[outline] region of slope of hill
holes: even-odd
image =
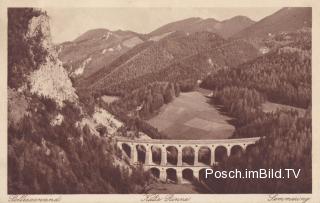
[[[150,36],[156,36],[171,32],[176,31],[186,31],[188,27],[189,28],[198,22],[202,21],[202,19],[200,18],[196,18],[190,18],[174,22],[167,24],[149,33]]]
[[[27,8],[9,8],[8,13],[8,45],[9,49],[8,60],[8,155],[8,178],[7,182],[8,188],[8,194],[64,194],[138,193],[143,190],[147,176],[142,174],[142,170],[131,169],[127,163],[121,160],[121,154],[115,147],[115,142],[110,139],[113,132],[123,125],[107,112],[97,108],[92,117],[88,115],[86,106],[77,95],[71,81],[58,58],[51,40],[49,18],[46,13],[39,9]],[[96,130],[98,125],[103,131]]]
[[[174,60],[176,60],[193,55],[199,52],[204,52],[210,48],[205,41],[205,35],[217,33],[226,37],[254,23],[255,22],[246,17],[242,16],[237,16],[220,22],[213,19],[192,18],[171,23],[160,28],[147,35],[142,35],[128,31],[110,31],[106,29],[98,29],[90,30],[80,36],[72,42],[66,42],[58,46],[59,51],[59,57],[68,71],[70,76],[75,79],[77,86],[90,86],[101,78],[110,77],[116,78],[122,80],[128,80],[152,72],[159,71],[156,69],[165,67]],[[137,75],[130,75],[131,66],[140,66],[141,71],[134,71]],[[148,64],[158,63],[157,67]],[[172,55],[171,51],[177,53]],[[198,34],[206,32],[208,34]],[[117,77],[112,76],[117,74]]]
[[[236,33],[254,24],[254,21],[253,21],[247,17],[243,16],[238,16],[222,21],[221,22],[212,18],[205,19],[199,18],[190,18],[175,22],[167,24],[149,33],[149,36],[153,37],[158,36],[164,35],[164,34],[176,31],[182,31],[189,34],[197,32],[206,31],[218,34],[224,38],[227,38]]]
[[[141,52],[146,49],[154,43],[153,41],[147,41],[145,42],[140,44],[130,49],[126,52],[120,56],[114,59],[111,63],[107,64],[106,64],[99,70],[89,76],[85,78],[77,78],[79,79],[75,81],[75,86],[80,87],[87,87],[94,83],[100,79],[107,76],[107,75],[119,66],[126,62],[128,60],[139,54]]]
[[[129,31],[110,31],[106,29],[96,29],[94,30],[90,30],[80,36],[71,42],[65,42],[58,46],[59,51],[59,57],[63,64],[69,72],[70,75],[75,78],[84,78],[89,76],[101,68],[110,63],[116,58],[128,50],[137,45],[144,42],[144,38],[142,35]]]
[[[235,168],[281,168],[291,167],[305,172],[300,177],[286,181],[281,180],[269,181],[244,181],[239,180],[223,181],[214,178],[210,179],[202,178],[215,193],[269,193],[280,192],[287,193],[312,192],[312,176],[311,145],[312,140],[311,99],[311,29],[305,29],[290,33],[276,35],[271,42],[275,45],[271,51],[253,60],[232,69],[222,69],[206,78],[202,84],[204,87],[212,89],[212,97],[211,102],[221,105],[224,112],[236,119],[232,122],[236,125],[236,130],[233,136],[238,138],[259,136],[264,137],[257,143],[256,148],[228,159],[218,166],[214,166],[212,170],[231,170]],[[264,112],[263,106],[267,99],[279,103],[308,108],[302,116],[294,108],[280,109],[275,112]]]
[[[236,33],[237,33],[253,25],[256,22],[245,16],[235,16],[235,17],[225,20],[221,22],[221,26],[219,30],[218,29],[218,34],[226,38],[228,38]]]
[[[122,95],[126,93],[155,81],[167,81],[180,84],[183,91],[184,86],[189,86],[197,80],[204,78],[208,74],[227,67],[235,67],[240,64],[255,58],[260,54],[255,47],[243,40],[238,40],[236,41],[226,42],[210,49],[195,53],[189,56],[175,60],[167,61],[158,67],[158,64],[152,63],[148,63],[146,67],[150,70],[153,69],[153,71],[144,71],[144,74],[141,74],[141,66],[137,66],[136,68],[130,68],[131,73],[129,78],[121,79],[115,73],[111,78],[110,74],[105,77],[99,77],[93,78],[88,82],[84,82],[83,87],[88,87],[92,88],[93,92],[98,95],[109,94]],[[123,71],[122,67],[120,66],[114,71]]]
[[[311,7],[292,7],[290,8],[284,8],[271,15],[266,17],[249,27],[239,32],[232,36],[234,38],[262,38],[276,34],[282,32],[288,32],[297,30],[303,27],[311,27],[312,11]]]
[[[151,45],[139,52],[133,52],[133,54],[115,68],[108,74],[104,74],[102,69],[98,75],[105,75],[98,80],[92,80],[94,84],[87,84],[93,89],[107,86],[111,86],[131,80],[150,73],[155,73],[165,68],[173,62],[178,61],[201,52],[205,52],[223,44],[225,40],[213,33],[205,32],[195,33],[191,35],[187,35],[181,32],[176,32],[157,42],[153,42]]]
[[[234,69],[219,70],[216,74],[212,74],[205,79],[202,85],[207,88],[212,89],[221,89],[227,86],[253,88],[266,95],[269,100],[275,102],[299,107],[306,108],[311,104],[311,47],[307,44],[311,45],[311,30],[303,29],[288,34],[282,38],[282,34],[276,35],[275,39],[278,39],[276,48],[273,51],[247,63],[242,64],[238,67]]]

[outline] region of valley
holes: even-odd
[[[217,109],[218,107],[211,104],[209,99],[204,96],[210,92],[202,89],[190,92],[182,93],[181,92],[179,97],[175,98],[172,102],[161,107],[157,115],[147,121],[150,124],[156,128],[170,139],[225,139],[230,137],[234,131],[234,126],[227,122],[233,118],[221,114]]]

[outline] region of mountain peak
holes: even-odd
[[[243,21],[246,21],[254,23],[255,21],[246,16],[240,15],[236,15],[238,16],[235,16],[226,20],[225,20],[222,22],[229,21],[241,21],[239,22]]]
[[[95,37],[100,36],[100,37],[110,32],[110,30],[103,28],[96,28],[98,29],[93,29],[89,30],[82,34],[74,40],[74,42],[78,42],[94,38]]]
[[[205,18],[207,19],[202,19],[202,22],[220,22],[214,18]],[[201,18],[200,17],[200,19],[201,19]]]

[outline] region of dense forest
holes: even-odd
[[[234,117],[234,123],[236,127],[233,137],[243,138],[248,137],[263,137],[253,149],[241,153],[224,160],[221,164],[212,166],[214,170],[231,170],[236,168],[240,170],[279,169],[291,168],[297,170],[302,169],[299,178],[281,179],[202,179],[213,193],[304,193],[312,191],[311,156],[312,137],[311,127],[311,52],[309,44],[311,37],[309,32],[304,30],[275,36],[278,41],[273,41],[275,45],[271,52],[252,61],[243,64],[233,69],[221,69],[217,73],[209,75],[203,82],[202,86],[213,90],[212,102],[223,105],[223,111]],[[301,116],[294,110],[282,110],[266,113],[262,111],[261,104],[267,100],[298,107],[307,108],[305,115]],[[282,37],[286,35],[285,40],[292,39],[284,42]]]
[[[207,186],[211,187],[211,192],[218,193],[310,193],[312,190],[311,139],[312,141],[311,126],[311,112],[309,110],[304,117],[298,117],[295,112],[280,112],[270,113],[252,122],[245,127],[240,128],[237,132],[239,136],[257,136],[255,135],[265,136],[256,145],[253,149],[237,155],[232,156],[221,164],[212,166],[214,170],[232,170],[237,169],[243,172],[247,170],[272,169],[276,170],[283,169],[295,169],[295,171],[301,170],[298,178],[295,178],[291,175],[290,179],[253,179],[216,179],[212,176],[208,179],[203,179]]]
[[[117,116],[118,119],[126,123],[127,129],[130,131],[134,131],[136,132],[141,131],[145,133],[149,136],[155,139],[161,139],[167,137],[159,133],[157,129],[148,124],[145,120],[151,116],[155,115],[160,108],[165,104],[167,104],[180,94],[180,85],[176,83],[164,82],[155,82],[149,84],[144,87],[139,88],[133,91],[120,99],[108,104],[100,100],[99,105],[107,110],[113,114]]]
[[[208,73],[215,73],[217,70],[229,67],[235,67],[258,56],[258,50],[244,40],[236,40],[222,44],[212,40],[212,42],[207,42],[216,45],[193,53],[189,53],[192,55],[186,57],[176,56],[168,63],[168,59],[160,66],[153,61],[148,64],[150,67],[147,73],[141,75],[139,70],[141,64],[133,65],[130,71],[134,77],[130,76],[131,79],[127,78],[124,80],[115,75],[112,80],[102,77],[109,68],[108,68],[93,75],[87,79],[80,82],[75,82],[79,85],[78,89],[90,89],[94,94],[103,95],[103,94],[112,95],[123,96],[138,88],[142,87],[156,81],[165,82],[179,83],[182,91],[191,91],[195,86],[197,81],[207,76]],[[132,63],[129,59],[135,55],[129,51],[131,53],[125,54],[114,61],[112,65],[122,67],[120,61],[126,65],[125,60],[129,60]],[[141,44],[134,48],[135,49],[145,51],[146,47]],[[111,67],[115,70],[116,67]],[[192,46],[187,43],[188,46]]]
[[[202,83],[203,87],[211,89],[220,89],[226,86],[232,86],[252,88],[267,96],[268,100],[279,103],[305,108],[307,108],[311,103],[311,52],[309,44],[311,39],[310,32],[300,32],[300,37],[295,33],[287,36],[295,36],[291,41],[269,53],[254,60],[243,64],[234,69],[222,69],[218,71],[218,73],[209,75]],[[279,41],[281,41],[278,37],[274,37]],[[304,47],[300,45],[304,43]]]
[[[137,169],[133,171],[133,175],[129,174],[129,170],[114,164],[116,160],[115,154],[119,153],[116,148],[114,143],[104,138],[91,135],[86,125],[82,129],[74,125],[80,118],[80,111],[74,104],[68,103],[60,111],[65,118],[61,125],[51,126],[50,118],[57,113],[56,104],[49,99],[32,96],[31,105],[29,111],[29,115],[24,117],[17,125],[10,125],[8,131],[8,188],[10,194],[19,194],[24,193],[28,194],[51,193],[67,194],[82,193],[127,193],[142,191],[148,176]]]
[[[100,87],[105,87],[106,83],[109,86],[116,85],[121,82],[133,79],[149,73],[153,73],[161,70],[165,68],[169,65],[176,60],[180,60],[184,58],[198,53],[201,51],[209,50],[214,48],[220,45],[225,42],[222,38],[212,33],[208,32],[201,32],[188,36],[184,33],[176,32],[163,39],[149,46],[141,51],[137,47],[132,49],[137,49],[138,53],[120,65],[104,77],[90,85],[92,88],[96,89]]]
[[[260,107],[265,100],[265,99],[259,92],[254,89],[250,89],[241,87],[237,87],[233,86],[229,87],[228,86],[220,90],[213,91],[213,97],[212,102],[217,103],[222,105],[224,110],[230,115],[235,118],[233,124],[237,126],[237,127],[245,125],[256,118],[263,113]]]

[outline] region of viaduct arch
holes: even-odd
[[[136,140],[121,138],[117,138],[117,145],[124,153],[123,153],[132,165],[142,163],[145,170],[149,170],[153,175],[163,181],[170,181],[178,183],[186,183],[192,181],[192,179],[199,179],[199,174],[202,169],[209,168],[215,163],[219,163],[222,159],[231,155],[244,152],[258,141],[261,137],[252,137],[254,138],[231,139],[207,140],[179,140],[157,139],[147,139],[143,140],[137,139]],[[185,155],[183,153],[188,147],[192,153]],[[186,161],[185,156],[188,156],[190,161]],[[141,160],[140,155],[145,158]],[[155,162],[156,158],[160,161]],[[140,154],[144,152],[144,156]],[[167,149],[173,149],[171,151]]]

